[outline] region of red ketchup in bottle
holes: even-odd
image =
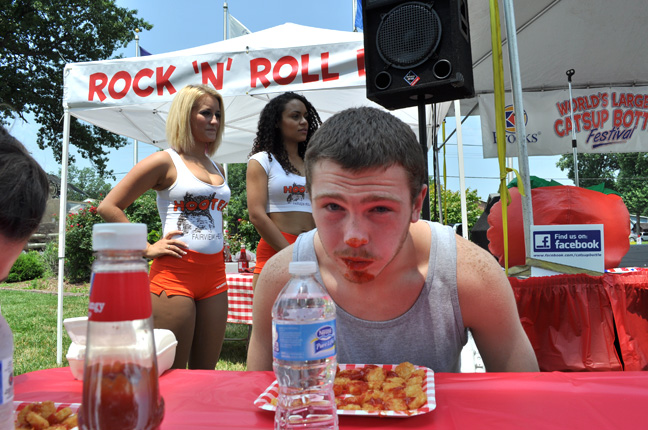
[[[242,244],[241,247],[238,262],[238,269],[239,273],[246,272],[248,271],[249,265],[248,258],[246,252],[245,244]]]
[[[153,430],[159,428],[164,415],[164,403],[159,387],[150,295],[146,261],[142,257],[142,250],[146,248],[146,224],[109,223],[94,225],[93,230],[93,249],[97,252],[93,268],[89,306],[82,402],[79,415],[79,427],[85,430]]]

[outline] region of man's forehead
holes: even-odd
[[[317,164],[317,168],[313,170],[311,189],[311,198],[316,199],[325,196],[332,196],[338,194],[350,197],[356,193],[369,193],[391,199],[394,194],[401,195],[401,194],[410,195],[406,190],[408,184],[405,169],[399,165],[394,165],[387,167],[382,166],[373,168],[355,169],[345,168],[334,162],[327,160]]]
[[[311,171],[315,174],[329,171],[332,169],[340,170],[346,173],[355,175],[360,177],[388,171],[401,171],[406,174],[405,169],[402,165],[395,163],[388,165],[384,165],[365,167],[358,167],[351,165],[346,165],[346,166],[331,159],[321,159],[314,163],[313,163]]]

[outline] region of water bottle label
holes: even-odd
[[[295,361],[308,361],[328,358],[336,355],[336,320],[327,321],[305,324],[285,324],[273,322],[273,357],[280,360]]]
[[[12,358],[8,358],[0,360],[0,390],[2,394],[1,399],[0,397],[1,403],[0,404],[5,404],[13,401],[14,396],[13,383],[13,362]]]
[[[142,270],[138,272],[118,272],[94,273],[92,277],[90,295],[88,317],[90,321],[108,322],[146,319],[152,315],[152,307],[149,286],[148,274]]]

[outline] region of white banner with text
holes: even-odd
[[[611,153],[648,152],[648,87],[610,87],[606,88],[572,90],[572,101],[567,89],[563,90],[540,92],[528,92],[523,94],[525,131],[528,155],[555,155],[572,153],[572,138],[576,138],[578,153]],[[497,157],[496,119],[493,93],[478,96],[481,121],[484,159]],[[512,93],[507,93],[505,99],[506,157],[514,157],[518,156],[518,148],[516,130],[517,119],[514,114]],[[572,136],[572,112],[575,132]]]

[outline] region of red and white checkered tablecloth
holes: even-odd
[[[229,306],[227,323],[252,324],[253,283],[253,274],[227,273],[228,295],[228,300]]]

